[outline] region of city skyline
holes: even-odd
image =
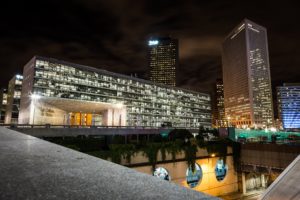
[[[143,76],[147,69],[147,38],[154,34],[171,34],[171,36],[179,39],[180,64],[179,69],[178,86],[198,91],[212,91],[214,81],[221,76],[221,43],[226,34],[239,22],[245,17],[262,25],[268,29],[271,73],[272,73],[273,88],[277,86],[282,82],[298,82],[299,73],[297,68],[300,64],[298,57],[299,53],[299,29],[296,21],[298,14],[296,8],[293,4],[282,4],[263,2],[257,8],[255,3],[248,4],[233,1],[204,3],[194,2],[182,3],[175,1],[167,1],[161,2],[149,1],[137,2],[133,4],[126,2],[104,2],[78,1],[74,2],[62,1],[53,1],[33,2],[27,1],[16,7],[12,3],[6,2],[1,8],[1,21],[3,25],[1,29],[0,50],[2,57],[0,61],[1,68],[0,79],[0,86],[5,87],[12,76],[17,73],[22,73],[22,67],[33,55],[43,55],[81,64],[93,66],[124,74],[138,73]],[[131,10],[130,14],[124,16],[122,10]],[[278,14],[279,9],[282,14]]]

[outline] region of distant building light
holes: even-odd
[[[23,79],[23,76],[21,75],[16,75],[16,78],[19,79]]]
[[[40,99],[41,97],[41,96],[37,94],[33,94],[29,97],[31,97],[31,99]]]
[[[156,45],[158,45],[159,41],[157,40],[150,40],[148,43],[149,46]]]

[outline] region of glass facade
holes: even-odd
[[[213,123],[215,127],[224,127],[228,126],[225,116],[224,99],[224,90],[223,83],[222,79],[217,79],[215,87],[215,95],[214,108],[213,119]]]
[[[279,115],[284,129],[300,129],[300,83],[297,83],[293,84],[284,84],[283,86],[277,87],[277,91],[278,111]]]
[[[150,80],[156,83],[161,83],[166,85],[175,86],[176,86],[176,70],[178,67],[178,40],[167,37],[163,38],[152,38],[148,43],[148,59],[150,71]]]
[[[164,122],[171,122],[174,127],[198,127],[202,125],[206,127],[211,127],[211,118],[210,95],[186,90],[152,83],[152,82],[132,77],[114,73],[103,70],[61,61],[55,59],[39,57],[36,57],[24,67],[24,85],[28,86],[24,88],[22,94],[23,102],[20,106],[24,108],[29,105],[30,95],[34,94],[38,95],[44,99],[50,98],[63,99],[69,99],[90,102],[99,102],[105,105],[119,105],[125,108],[126,126],[153,126],[158,127]],[[29,116],[23,118],[22,123],[32,123],[29,119],[23,120]]]
[[[5,114],[7,102],[7,89],[2,88],[0,91],[0,123],[4,123],[5,119]]]
[[[231,124],[238,127],[267,127],[273,125],[273,112],[272,97],[270,73],[269,58],[268,51],[267,32],[265,28],[246,19],[242,23],[237,26],[228,36],[223,43],[222,48],[223,79],[224,83],[224,99],[226,118],[230,119]]]
[[[21,75],[15,75],[9,82],[8,88],[7,99],[7,104],[5,114],[5,123],[9,124],[12,123],[18,123],[19,112],[20,108],[20,102],[22,87],[23,76]]]

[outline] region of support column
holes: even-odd
[[[261,185],[264,189],[266,186],[265,179],[265,175],[263,174],[261,174]]]
[[[242,172],[242,193],[245,194],[246,194],[246,181],[245,174],[246,173]]]

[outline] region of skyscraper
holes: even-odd
[[[247,19],[244,19],[225,39],[222,45],[223,82],[224,84],[224,95],[225,113],[231,124],[240,127],[262,127],[271,126],[273,123],[273,116],[272,97],[270,71],[267,35],[267,29]]]
[[[296,129],[300,129],[300,83],[286,83],[282,86],[277,87],[277,92],[278,110],[279,116],[282,123],[284,129],[288,129],[292,128]]]
[[[216,81],[215,90],[214,103],[213,108],[214,106],[213,113],[213,125],[217,127],[224,127],[228,125],[225,117],[224,100],[224,90],[223,83],[222,79],[217,79]]]
[[[21,75],[16,75],[9,81],[7,97],[7,102],[5,116],[5,123],[7,124],[14,123],[18,123],[19,112],[20,108],[20,102],[22,87],[23,76]]]
[[[5,114],[7,102],[7,89],[1,88],[0,91],[0,123],[4,123],[5,118]]]
[[[178,51],[178,41],[179,40],[168,37],[160,37],[156,38],[151,38],[148,42],[148,63],[150,70],[150,80],[156,83],[161,83],[166,85],[175,86],[176,86],[176,70],[178,67],[178,60],[179,56]]]

